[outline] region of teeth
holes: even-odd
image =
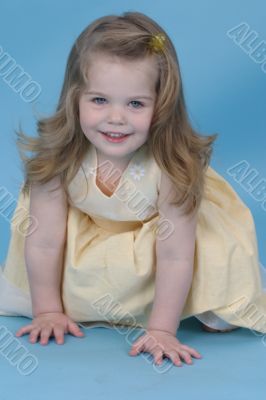
[[[103,132],[108,136],[113,137],[120,137],[125,136],[127,135],[116,133]]]

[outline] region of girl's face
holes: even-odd
[[[156,97],[155,87],[158,76],[158,69],[153,58],[149,58],[139,61],[126,61],[118,58],[105,55],[96,55],[91,66],[88,71],[89,85],[83,92],[79,100],[79,112],[80,124],[83,131],[88,140],[96,147],[98,154],[103,158],[107,158],[116,161],[124,159],[126,161],[132,157],[132,153],[145,143],[149,134],[149,130],[154,108]],[[111,132],[127,134],[126,139],[122,141],[112,142],[101,132]]]

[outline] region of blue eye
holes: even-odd
[[[93,103],[95,100],[100,100],[98,99],[103,100],[105,100],[105,99],[100,97],[96,97],[92,99]],[[101,103],[95,102],[97,103],[95,104],[103,104]]]
[[[101,100],[106,101],[106,99],[104,98],[98,97],[96,97],[92,99],[92,103],[93,101],[94,103],[100,105],[104,103],[102,102],[101,101]],[[139,101],[131,101],[131,103],[135,103],[134,104],[138,106],[136,107],[134,106],[133,108],[139,108],[143,107],[143,103],[142,103]],[[100,103],[99,101],[100,100]]]
[[[143,105],[144,104],[138,101],[133,101],[130,103],[136,103],[142,107]],[[136,107],[139,108],[141,107]],[[134,108],[135,108],[135,107],[134,106]]]

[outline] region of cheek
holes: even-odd
[[[85,121],[86,118],[85,118],[87,114],[86,109],[83,104],[80,104],[79,107],[79,117],[81,124],[84,120]]]
[[[88,107],[83,107],[85,106],[81,107],[80,106],[79,113],[80,124],[83,129],[83,127],[92,126],[97,120],[97,115]]]
[[[146,113],[141,116],[141,117],[136,120],[136,125],[140,131],[147,131],[149,129],[151,121],[152,115],[151,111]]]

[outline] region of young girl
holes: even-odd
[[[91,23],[77,39],[70,53],[59,103],[54,116],[38,121],[38,138],[30,138],[18,131],[18,148],[34,152],[32,158],[22,155],[25,167],[25,181],[20,190],[18,202],[12,221],[11,241],[0,283],[0,315],[19,315],[33,318],[32,323],[18,330],[17,336],[29,333],[29,341],[46,344],[50,336],[54,336],[58,344],[63,344],[66,332],[79,337],[84,336],[76,322],[105,320],[114,325],[145,327],[145,333],[134,342],[129,354],[135,355],[142,351],[152,353],[155,363],[161,363],[164,356],[169,357],[175,365],[182,365],[181,359],[191,365],[192,357],[200,358],[198,351],[180,342],[175,336],[181,320],[193,316],[197,317],[206,331],[222,332],[243,327],[266,333],[266,297],[262,287],[258,259],[255,229],[251,213],[229,184],[209,166],[212,144],[217,136],[201,136],[191,128],[186,111],[178,60],[173,44],[164,30],[150,18],[138,12],[127,12],[120,16],[105,16]]]

